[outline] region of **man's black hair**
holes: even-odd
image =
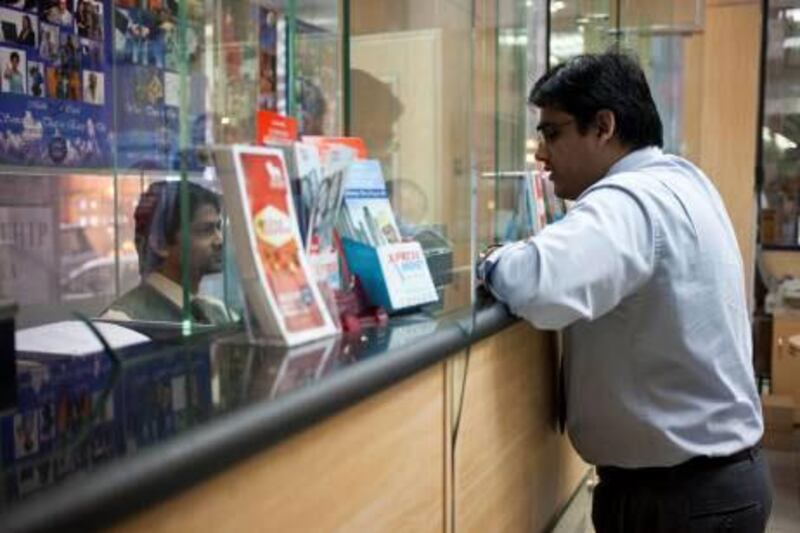
[[[221,211],[220,199],[218,194],[192,182],[188,182],[189,210],[189,217],[190,224],[194,217],[196,212],[204,205],[211,205],[217,212]],[[168,217],[165,235],[168,243],[173,244],[177,243],[179,237],[180,225],[180,210],[178,206],[180,194],[176,195],[175,207],[170,210],[171,217]]]
[[[135,226],[135,235],[147,237],[150,233],[155,212],[157,208],[165,209],[166,216],[164,234],[168,243],[173,244],[177,242],[180,228],[180,210],[179,206],[180,196],[179,189],[181,184],[176,181],[158,181],[150,184],[147,190],[141,195],[134,214]],[[193,219],[197,210],[204,205],[211,205],[218,211],[222,210],[218,194],[194,183],[188,181],[189,205],[189,221]],[[159,202],[173,202],[168,206],[159,206]],[[169,192],[164,189],[175,189]]]
[[[163,233],[166,244],[176,244],[179,238],[180,226],[180,181],[158,181],[150,184],[148,188],[140,197],[134,212],[135,232],[135,245],[140,257],[140,270],[144,272],[145,268],[152,259],[148,253],[148,241],[153,230],[152,225],[157,219],[164,225]],[[221,211],[221,202],[218,194],[192,182],[188,182],[189,204],[189,221],[193,220],[196,212],[204,205],[210,205],[219,212]],[[163,214],[157,218],[156,214],[159,210]],[[164,203],[170,205],[160,205]]]
[[[651,146],[663,147],[663,126],[644,73],[636,60],[627,54],[609,52],[601,54],[586,54],[577,56],[557,66],[541,77],[535,84],[530,93],[528,103],[540,107],[551,107],[574,116],[580,133],[584,133],[595,119],[597,112],[608,109],[615,115],[617,138],[632,150]]]

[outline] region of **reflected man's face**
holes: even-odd
[[[206,204],[199,207],[196,211],[190,227],[190,256],[192,269],[202,276],[209,274],[220,272],[222,268],[222,248],[223,242],[221,213],[212,205]]]
[[[195,212],[189,228],[189,238],[190,238],[188,267],[193,283],[199,283],[204,276],[220,272],[222,268],[222,252],[223,238],[221,230],[221,214],[213,204],[202,204]],[[180,230],[178,230],[173,243],[168,244],[163,253],[164,262],[162,266],[162,272],[180,273],[186,263],[182,261],[182,243]]]

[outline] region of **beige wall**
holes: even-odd
[[[748,295],[752,295],[755,254],[755,199],[754,192],[758,96],[758,76],[760,52],[761,12],[760,3],[754,0],[731,1],[707,0],[704,29],[701,34],[690,39],[687,48],[687,101],[685,105],[686,115],[686,136],[690,146],[688,155],[708,174],[719,190],[732,220],[744,261]]]

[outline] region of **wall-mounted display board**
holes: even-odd
[[[13,165],[97,168],[111,166],[111,151],[110,147],[111,115],[109,106],[110,80],[109,48],[111,43],[109,1],[85,0],[61,0],[15,1],[3,0],[0,7],[0,163]]]
[[[1,0],[0,5],[0,165],[93,169],[176,169],[180,166],[178,141],[181,86],[179,36],[179,1],[173,0]],[[202,47],[201,5],[193,0],[188,4],[185,32],[187,71],[184,79],[191,145],[205,144],[205,79],[198,64]],[[191,156],[188,161],[189,168],[200,168]]]

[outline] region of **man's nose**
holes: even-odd
[[[545,142],[539,141],[535,150],[534,155],[536,160],[545,164],[546,166],[549,162],[549,155],[547,151],[546,144]]]

